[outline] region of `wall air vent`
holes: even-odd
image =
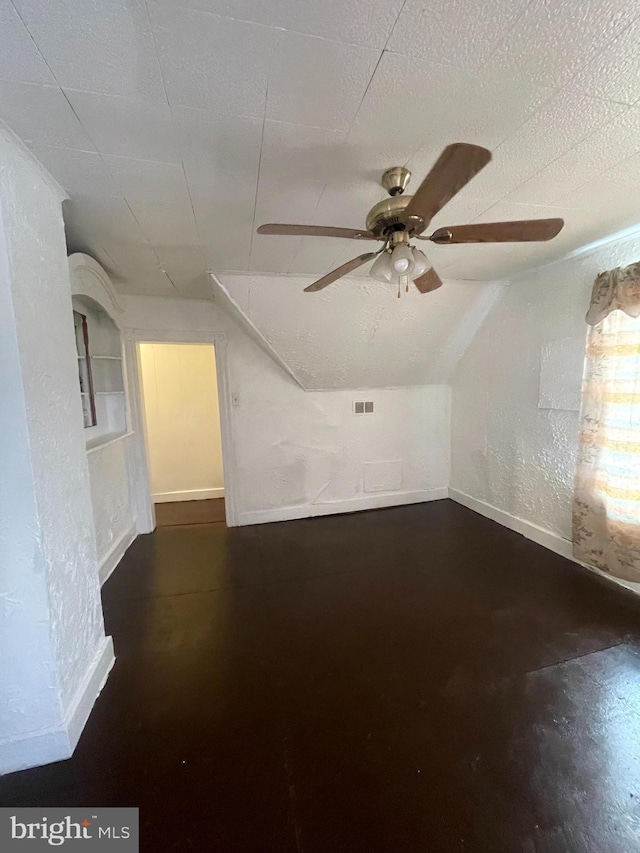
[[[374,412],[374,405],[373,401],[353,401],[353,413],[357,415],[362,414],[369,414]]]

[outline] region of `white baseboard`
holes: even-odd
[[[100,562],[99,567],[99,576],[100,584],[103,585],[116,567],[137,535],[136,527],[133,526],[123,534],[111,547],[107,553]]]
[[[577,559],[573,554],[573,546],[571,541],[553,532],[511,514],[494,506],[455,489],[449,488],[449,498],[469,509],[512,530],[561,556],[574,562],[608,582],[617,586],[622,587],[636,594],[640,594],[640,585],[618,579],[596,568]]]
[[[154,503],[158,503],[178,501],[186,501],[223,498],[225,493],[224,487],[206,489],[178,491],[174,491],[152,494],[152,499]]]
[[[448,498],[448,489],[444,487],[434,489],[406,492],[379,493],[348,499],[324,503],[312,504],[305,504],[262,510],[243,512],[239,513],[238,520],[238,526],[284,521],[381,508],[399,506]]]
[[[23,736],[18,739],[0,742],[0,775],[63,760],[71,757],[86,723],[92,708],[105,683],[115,660],[112,637],[105,637],[74,697],[68,709],[62,724],[58,727]]]

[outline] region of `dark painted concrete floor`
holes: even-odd
[[[640,850],[640,609],[636,601],[602,584],[560,557],[447,500],[435,503],[367,513],[237,529],[216,525],[165,528],[137,540],[104,589],[107,630],[114,638],[118,660],[72,760],[0,779],[0,802],[18,805],[140,805],[143,851],[307,851],[311,853],[470,853],[635,853]]]

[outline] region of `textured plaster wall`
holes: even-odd
[[[490,282],[446,281],[443,287],[428,295],[422,295],[413,287],[398,300],[395,288],[367,278],[346,278],[317,293],[304,293],[304,287],[314,280],[307,276],[262,276],[220,275],[219,279],[242,311],[275,349],[304,387],[310,390],[436,385],[448,382],[454,365],[486,313],[486,309],[497,293],[498,286]]]
[[[1,308],[0,359],[2,398],[0,425],[4,463],[0,489],[1,548],[0,693],[0,740],[35,733],[60,723],[105,638],[101,610],[87,462],[85,453],[60,191],[13,137],[0,125],[0,201],[2,217],[3,256],[0,265]]]
[[[563,537],[570,538],[573,481],[576,459],[579,412],[573,407],[580,394],[582,362],[572,354],[588,330],[584,320],[594,279],[599,272],[640,259],[640,236],[608,244],[583,255],[549,265],[518,278],[505,288],[457,367],[452,384],[452,487]],[[539,408],[541,367],[554,351],[555,381],[543,378],[543,402],[568,408]]]
[[[92,450],[87,456],[88,460],[93,514],[98,561],[101,562],[117,542],[134,527],[135,521],[131,499],[127,457],[129,437]]]
[[[401,460],[402,468],[401,492],[414,492],[447,487],[449,475],[449,389],[443,385],[418,388],[376,389],[365,394],[339,390],[306,393],[215,303],[122,296],[123,324],[132,328],[184,332],[223,332],[227,337],[230,389],[235,402],[231,410],[234,430],[237,507],[239,515],[278,508],[308,506],[356,499],[364,495],[364,463],[374,461]],[[352,414],[353,399],[373,399],[376,413],[361,417]]]

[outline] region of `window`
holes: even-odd
[[[73,314],[78,363],[78,370],[85,428],[94,427],[97,423],[96,406],[93,382],[87,319],[86,315],[74,310]]]

